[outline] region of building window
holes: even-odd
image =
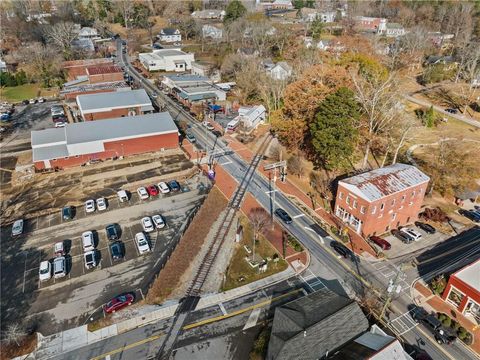
[[[366,210],[365,206],[361,206],[360,211],[362,214],[365,214]]]
[[[402,204],[399,208],[399,210],[402,210],[403,209],[403,205]]]
[[[343,193],[341,192],[339,192],[339,199],[343,199]]]
[[[453,304],[457,307],[460,305],[463,299],[464,295],[454,288],[452,287],[448,296],[448,301]]]
[[[415,191],[414,190],[411,194],[412,199],[415,195]]]
[[[387,225],[385,229],[385,231],[388,231],[389,229],[389,225]]]
[[[398,214],[394,213],[392,215],[392,220],[395,220],[396,219],[396,215]]]
[[[372,210],[372,214],[375,214],[376,212],[376,206],[373,206]]]
[[[391,205],[394,206],[396,201],[394,198],[391,202]]]
[[[480,323],[480,305],[475,302],[471,299],[470,299],[465,308],[464,313],[467,315],[472,315],[478,323],[479,321]]]
[[[52,161],[56,161],[58,159],[54,158],[53,157]]]
[[[65,160],[69,159],[69,157],[64,157]]]
[[[378,218],[382,218],[383,217],[383,213],[380,213],[378,217]]]
[[[346,198],[346,202],[349,206],[350,204],[350,198],[348,195]]]
[[[410,203],[409,201],[409,206],[412,206],[413,204],[412,200]]]
[[[382,202],[380,209],[381,210],[383,210],[385,206],[384,202],[383,204]]]
[[[406,222],[409,223],[410,221],[410,217],[408,217]]]
[[[81,156],[77,155],[76,154],[75,158],[79,158]]]
[[[355,208],[356,210],[357,206],[357,201],[355,200],[353,200],[353,208]]]
[[[402,202],[404,202],[406,198],[406,195],[403,195],[401,199]]]
[[[421,187],[419,190],[420,195],[422,193],[423,189]]]

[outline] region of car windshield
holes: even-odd
[[[44,267],[46,268],[41,268],[40,270],[40,274],[45,274],[49,272],[49,271],[48,267]]]
[[[139,239],[139,244],[140,246],[144,246],[148,244],[147,243],[146,240],[142,239],[140,241]]]
[[[125,295],[123,295],[118,297],[117,296],[118,301],[123,302],[125,302],[127,299]]]

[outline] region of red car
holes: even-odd
[[[159,195],[159,191],[157,187],[155,185],[151,185],[147,187],[147,191],[150,196],[155,196]]]
[[[373,242],[384,250],[390,250],[391,246],[391,245],[389,242],[382,238],[377,236],[371,236],[370,239]]]
[[[120,295],[116,297],[111,300],[106,304],[103,307],[104,312],[108,314],[113,313],[123,308],[132,304],[134,300],[134,296],[132,294],[128,293],[126,294]]]

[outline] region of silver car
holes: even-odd
[[[17,236],[22,234],[23,232],[24,224],[24,220],[22,219],[20,219],[15,221],[12,227],[12,236]]]

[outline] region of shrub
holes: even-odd
[[[296,239],[289,235],[287,235],[287,242],[291,248],[292,247],[295,251],[299,252],[303,251],[303,247],[301,245]]]
[[[452,319],[449,317],[444,318],[446,319],[441,320],[443,325],[446,327],[450,327],[452,322]]]
[[[445,314],[441,313],[439,313],[438,316],[437,315],[439,321],[443,322],[447,317]]]
[[[452,321],[452,322],[451,326],[454,331],[457,332],[458,332],[459,328],[461,327],[459,323],[455,321]]]
[[[449,219],[446,213],[441,209],[437,207],[438,208],[425,208],[425,209],[420,215],[420,217],[426,220],[443,223],[448,221]]]
[[[438,295],[441,295],[445,289],[447,282],[444,275],[439,275],[431,281],[430,286],[433,292]]]

